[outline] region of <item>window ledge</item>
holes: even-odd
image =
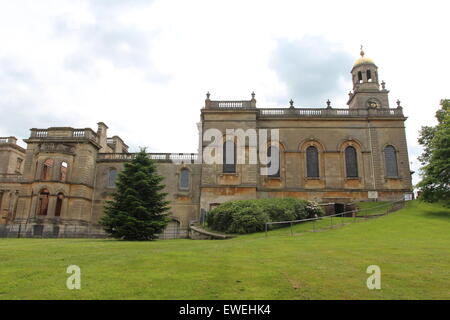
[[[361,177],[346,177],[345,180],[361,180]]]
[[[281,182],[282,178],[281,177],[269,176],[267,176],[266,179],[273,180],[280,180]]]
[[[321,177],[306,177],[303,179],[308,180],[322,180]]]
[[[220,173],[219,176],[238,176],[239,174],[235,172],[236,173]]]
[[[385,180],[401,180],[401,177],[399,176],[395,176],[391,177],[385,177]]]
[[[174,194],[175,198],[180,197],[192,197],[192,195],[190,191],[189,190],[183,191],[184,190],[179,190],[178,192]]]

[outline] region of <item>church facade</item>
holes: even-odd
[[[248,101],[211,101],[209,92],[200,113],[199,132],[199,149],[197,153],[188,154],[150,153],[149,156],[157,162],[158,172],[163,176],[171,207],[170,216],[172,220],[161,238],[187,237],[190,223],[200,219],[210,210],[221,203],[232,200],[277,197],[293,197],[318,201],[342,203],[371,200],[397,200],[412,192],[411,176],[405,132],[405,117],[399,100],[394,108],[390,107],[384,80],[380,84],[377,65],[362,53],[351,70],[353,89],[349,94],[348,108],[334,108],[328,100],[325,108],[296,108],[292,100],[287,108],[257,108],[254,93]],[[103,214],[103,205],[115,188],[115,179],[125,163],[133,157],[124,141],[118,136],[108,137],[106,124],[100,122],[96,131],[88,128],[55,127],[44,129],[31,129],[31,136],[24,140],[27,145],[26,150],[19,146],[15,137],[0,138],[0,231],[7,237],[105,237],[104,232],[97,222]],[[276,155],[278,170],[267,175],[261,174],[261,163],[229,161],[223,163],[205,163],[202,156],[209,142],[203,135],[210,130],[223,133],[223,159],[232,150],[236,150],[236,137],[224,135],[228,128],[246,132],[277,131],[279,137],[276,145],[269,140],[266,147],[272,157]],[[251,144],[249,136],[242,144],[247,156],[262,146]]]

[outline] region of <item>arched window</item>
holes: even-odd
[[[61,216],[63,202],[64,198],[64,194],[63,193],[59,193],[57,196],[56,206],[55,211],[55,217],[57,217]]]
[[[280,152],[277,146],[269,146],[267,150],[267,156],[269,157],[270,161],[268,165],[269,167],[269,177],[280,177]]]
[[[68,166],[67,162],[62,162],[60,168],[60,181],[65,182],[67,175],[67,170]]]
[[[190,173],[188,169],[185,168],[180,171],[179,184],[179,188],[182,189],[189,189],[190,181]]]
[[[385,162],[386,176],[389,177],[396,177],[398,176],[398,172],[397,161],[396,151],[394,147],[390,145],[387,145],[384,150]]]
[[[112,168],[109,170],[108,177],[108,187],[114,188],[115,186],[116,188],[117,171],[116,169]]]
[[[363,82],[362,73],[360,70],[358,73],[358,82],[361,83]]]
[[[48,159],[44,162],[41,175],[41,180],[51,180],[53,166],[54,164],[54,160],[52,159]]]
[[[313,146],[309,146],[306,150],[307,171],[307,177],[312,178],[318,178],[319,176],[319,165],[318,152],[317,148]]]
[[[226,173],[235,173],[236,171],[236,150],[234,142],[230,140],[225,141],[225,142],[223,146],[223,172]]]
[[[48,211],[49,197],[49,192],[47,189],[43,189],[39,194],[39,201],[37,209],[38,211],[37,210],[38,215],[46,216]]]
[[[355,147],[349,146],[345,149],[345,156],[346,172],[346,176],[351,178],[358,177],[357,155]]]
[[[371,70],[367,70],[366,73],[367,79],[370,83],[372,81]]]

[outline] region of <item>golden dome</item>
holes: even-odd
[[[363,46],[361,44],[361,50],[360,52],[361,58],[357,59],[354,64],[353,67],[355,67],[364,64],[371,64],[375,65],[374,61],[372,59],[364,57],[365,54],[363,50]]]
[[[354,64],[353,66],[355,67],[359,65],[366,64],[375,64],[373,60],[369,58],[364,57],[360,57],[362,58],[357,59]]]

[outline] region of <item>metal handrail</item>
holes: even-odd
[[[291,224],[292,228],[292,224],[302,222],[315,221],[320,220],[323,218],[331,217],[330,218],[344,215],[363,211],[367,211],[375,209],[382,207],[388,207],[398,203],[404,203],[405,201],[404,199],[400,199],[388,204],[384,204],[370,208],[359,210],[352,210],[346,211],[336,214],[317,217],[303,219],[297,220],[284,221],[266,222],[265,225],[265,232],[267,237],[267,233],[268,229],[267,226],[269,225],[284,224]],[[291,232],[292,234],[292,229]]]

